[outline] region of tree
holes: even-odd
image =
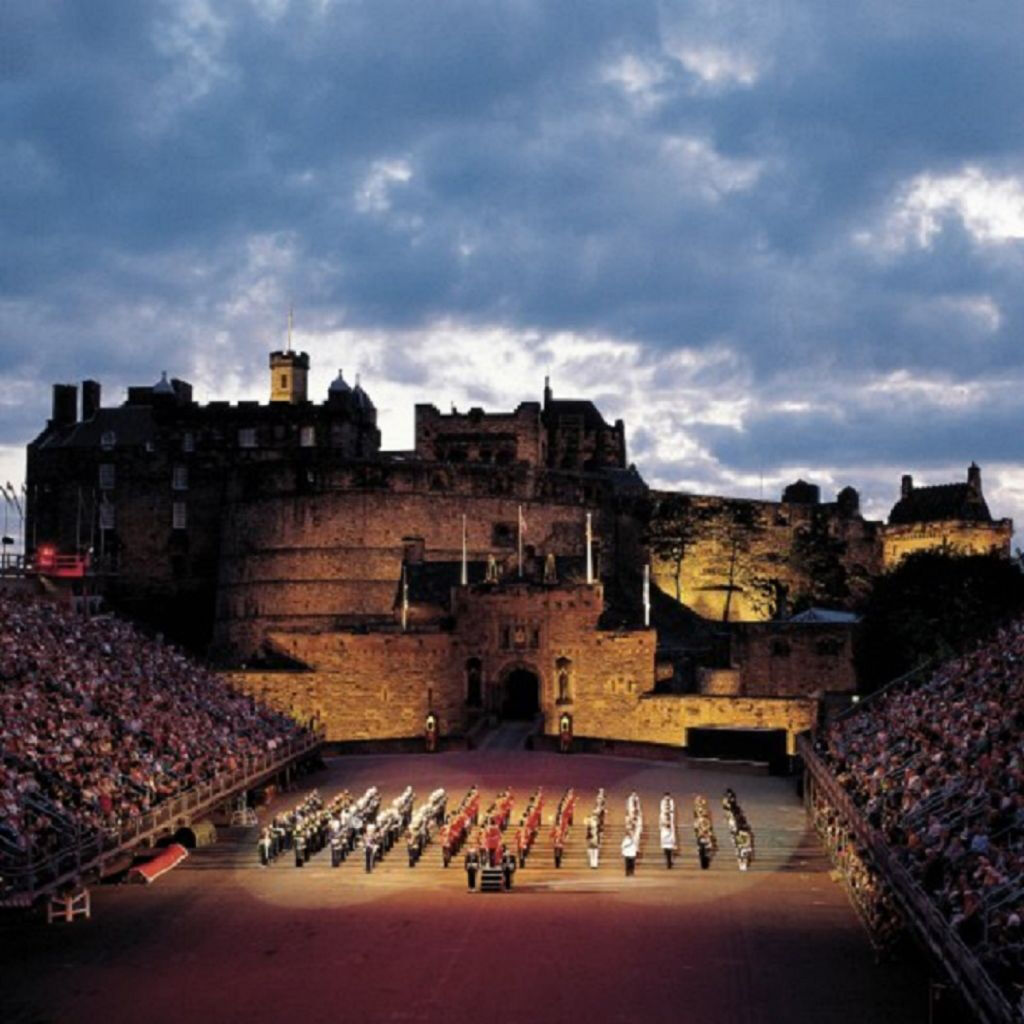
[[[686,552],[697,536],[691,499],[688,495],[673,493],[662,496],[654,507],[650,522],[650,549],[655,556],[673,565],[676,601],[682,603],[681,571]]]
[[[994,555],[961,555],[937,551],[923,551],[909,555],[898,566],[878,579],[865,607],[855,657],[861,687],[870,691],[926,662],[946,660],[992,632],[1004,620],[1024,610],[1024,576],[1011,562]]]

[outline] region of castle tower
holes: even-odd
[[[307,381],[309,365],[308,353],[289,351],[274,351],[270,355],[271,386],[270,399],[271,403],[281,403],[298,404],[307,401]]]
[[[271,386],[270,401],[276,403],[301,404],[307,401],[307,383],[309,364],[308,354],[304,352],[295,353],[292,349],[292,336],[293,314],[289,308],[288,321],[287,343],[285,351],[275,351],[270,354]]]

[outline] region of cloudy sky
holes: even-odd
[[[848,483],[860,489],[867,514],[885,517],[904,471],[929,484],[963,479],[971,459],[981,464],[991,511],[1024,524],[1024,348],[1024,6],[1016,0],[865,2],[518,0],[167,0],[32,1],[0,4],[0,368],[0,480],[21,481],[25,444],[46,421],[51,382],[100,378],[107,405],[121,401],[127,384],[154,382],[162,369],[193,382],[200,400],[267,396],[266,352],[284,341],[289,304],[295,307],[295,343],[312,355],[311,389],[319,397],[339,366],[361,379],[379,408],[386,447],[409,447],[414,401],[505,409],[539,396],[547,373],[558,397],[593,397],[608,419],[626,419],[630,457],[650,483],[718,494],[772,497],[799,475],[819,483],[826,498]]]

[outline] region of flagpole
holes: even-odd
[[[518,577],[522,579],[523,546],[522,541],[522,523],[523,519],[522,512],[522,506],[518,505],[517,536],[517,563]]]
[[[408,586],[406,566],[402,566],[402,596],[401,619],[401,627],[404,633],[407,628],[409,602],[408,601]]]
[[[465,514],[462,515],[462,551],[461,574],[461,586],[466,587],[468,582],[467,545],[467,518]]]
[[[650,628],[650,564],[645,564],[643,568],[643,593],[644,615],[644,624],[645,628]]]
[[[586,581],[588,585],[593,583],[592,537],[592,513],[588,511],[586,515]]]

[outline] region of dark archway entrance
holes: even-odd
[[[539,679],[534,671],[524,668],[516,668],[509,672],[504,681],[501,712],[503,718],[520,720],[531,719],[539,712]]]

